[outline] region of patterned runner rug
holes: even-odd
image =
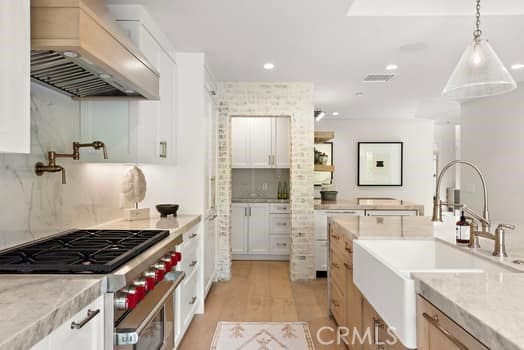
[[[222,322],[218,322],[210,350],[313,350],[315,349],[309,328],[306,322]]]

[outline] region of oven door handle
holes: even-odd
[[[180,272],[177,277],[172,280],[164,280],[157,284],[155,288],[145,296],[145,298],[119,323],[115,330],[115,339],[114,341],[116,345],[133,345],[138,343],[139,339],[139,335],[149,324],[166,303],[185,276],[184,272]]]

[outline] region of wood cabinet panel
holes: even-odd
[[[481,343],[461,327],[449,318],[434,306],[419,295],[417,298],[417,345],[419,350],[440,350],[444,349],[449,350],[487,350],[488,348]]]

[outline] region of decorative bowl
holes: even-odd
[[[161,215],[161,217],[166,217],[169,215],[177,216],[177,211],[179,207],[179,205],[177,204],[159,204],[155,206],[157,210]]]

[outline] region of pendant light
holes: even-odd
[[[461,100],[491,96],[507,93],[517,88],[517,84],[503,64],[487,40],[481,38],[482,32],[480,28],[480,0],[476,0],[476,29],[473,34],[473,42],[467,47],[462,56],[443,91],[443,96]]]

